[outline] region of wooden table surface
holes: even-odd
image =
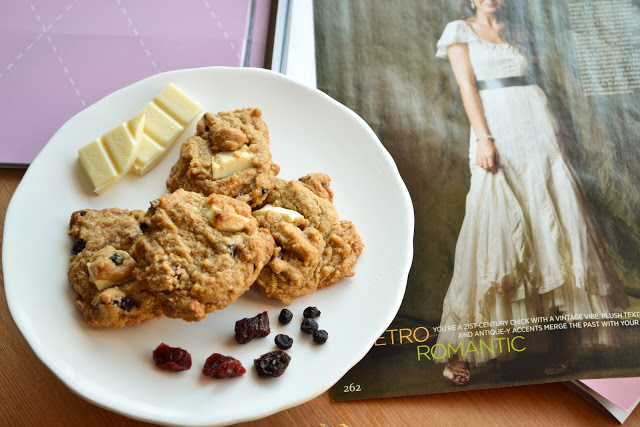
[[[246,427],[295,426],[337,426],[342,423],[350,427],[361,426],[421,426],[430,425],[447,426],[468,425],[481,426],[485,425],[498,426],[506,425],[583,426],[588,425],[611,426],[619,425],[614,418],[598,409],[560,383],[455,393],[334,403],[329,391],[306,403],[257,421],[239,424]],[[15,325],[8,310],[3,281],[0,296],[0,425],[5,426],[142,426],[148,424],[132,420],[89,404],[69,390],[36,356]],[[0,169],[0,218],[2,224],[11,197],[24,174],[24,170]],[[635,411],[624,425],[640,425],[640,411]]]

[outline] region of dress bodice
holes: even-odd
[[[449,45],[457,43],[468,43],[470,60],[477,80],[492,79],[527,75],[527,59],[520,51],[509,44],[503,43],[493,43],[480,38],[464,20],[457,20],[447,24],[443,33],[437,44],[436,57],[447,58],[446,50]]]

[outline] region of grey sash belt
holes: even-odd
[[[515,86],[524,86],[528,85],[535,84],[532,78],[528,74],[523,76],[507,77],[508,78],[491,79],[476,81],[476,86],[478,91],[491,89],[495,89],[508,87]]]

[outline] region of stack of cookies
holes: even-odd
[[[287,181],[277,177],[280,169],[272,160],[268,130],[259,109],[249,108],[231,112],[207,113],[198,121],[196,134],[183,142],[178,161],[172,168],[167,183],[169,193],[152,202],[148,211],[116,209],[74,211],[71,217],[69,234],[72,239],[71,261],[68,273],[69,282],[77,294],[76,304],[89,324],[101,328],[118,328],[135,325],[161,315],[197,322],[209,313],[231,304],[255,283],[261,293],[289,305],[293,299],[326,287],[354,274],[353,268],[364,246],[352,223],[340,219],[334,206],[329,176],[320,173],[310,174],[296,181]]]

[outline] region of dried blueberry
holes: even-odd
[[[293,339],[287,335],[282,334],[278,334],[275,338],[275,343],[277,347],[283,350],[285,350],[291,348],[293,343]]]
[[[317,308],[318,307],[307,307],[303,312],[303,316],[306,318],[315,318],[319,317],[321,313]]]
[[[113,304],[117,306],[123,310],[127,312],[129,312],[132,308],[136,306],[136,304],[134,300],[126,296],[119,299],[114,299]]]
[[[207,358],[203,368],[203,375],[219,379],[237,377],[242,375],[247,371],[238,360],[230,356],[225,356],[218,353],[214,353],[208,358]]]
[[[119,266],[123,264],[124,260],[124,258],[122,254],[118,253],[114,253],[108,258],[117,266]]]
[[[319,327],[317,322],[314,320],[310,318],[305,318],[302,323],[301,326],[301,330],[304,332],[311,334],[318,330]]]
[[[254,361],[254,365],[259,376],[262,377],[278,377],[282,375],[288,366],[291,358],[288,354],[282,351],[277,350],[264,354]]]
[[[323,330],[318,330],[313,333],[313,340],[318,344],[323,344],[327,341],[328,337],[328,335],[327,331]]]
[[[85,240],[81,238],[77,238],[73,243],[72,247],[71,252],[74,256],[78,254],[84,250],[86,246],[86,242]]]
[[[182,371],[190,369],[191,365],[192,365],[191,356],[187,351],[177,347],[171,347],[163,343],[162,342],[153,352],[153,359],[157,367],[168,370],[175,371]]]
[[[235,338],[238,343],[243,344],[250,342],[253,338],[264,337],[270,333],[270,328],[268,315],[266,311],[265,311],[252,318],[246,318],[239,320],[235,323]]]
[[[279,322],[282,324],[286,324],[290,323],[293,317],[293,315],[291,311],[287,309],[282,309],[279,315]]]

